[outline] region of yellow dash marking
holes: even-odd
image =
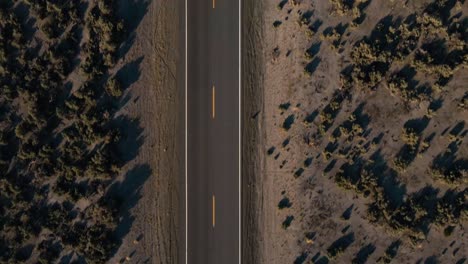
[[[215,87],[213,84],[212,89],[212,119],[216,118],[215,117]]]
[[[214,229],[215,226],[215,219],[216,221],[215,216],[215,197],[213,194],[212,199],[212,225]]]
[[[216,2],[215,1],[217,0],[212,0],[212,7],[214,10]]]

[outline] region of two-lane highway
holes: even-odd
[[[239,208],[240,194],[239,147],[240,143],[239,130],[240,125],[239,110],[240,105],[239,66],[239,0],[186,0],[186,127],[187,131],[186,144],[186,262],[190,264],[231,263],[240,263],[240,249],[239,245],[240,233]]]

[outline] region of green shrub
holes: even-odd
[[[122,96],[123,92],[123,91],[122,87],[120,83],[117,79],[113,77],[108,80],[105,87],[106,92],[111,96],[115,97],[119,97]]]

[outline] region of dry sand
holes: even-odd
[[[400,240],[402,244],[393,263],[463,263],[468,245],[464,230],[468,227],[465,221],[457,225],[451,237],[444,237],[442,228],[432,226],[425,240],[416,245],[410,245],[405,234],[393,233],[382,226],[370,223],[366,217],[366,211],[369,200],[338,187],[332,177],[341,164],[342,158],[334,153],[329,161],[323,159],[323,150],[330,141],[326,138],[313,147],[304,144],[304,137],[315,130],[316,122],[306,126],[302,121],[315,110],[322,110],[330,100],[333,92],[340,87],[339,73],[349,61],[349,50],[356,41],[369,34],[379,20],[388,15],[407,17],[412,12],[420,10],[426,1],[410,1],[406,7],[399,1],[372,1],[365,11],[367,16],[363,24],[352,30],[347,30],[344,37],[344,52],[338,53],[330,48],[330,43],[320,39],[320,34],[328,27],[349,22],[346,17],[330,15],[331,6],[329,1],[301,0],[294,1],[266,0],[248,0],[244,2],[243,79],[243,216],[243,263],[252,263],[325,263],[326,250],[334,241],[343,236],[354,236],[354,242],[337,258],[329,263],[351,263],[351,259],[368,245],[375,248],[369,256],[367,263],[376,263],[391,243]],[[378,137],[379,133],[384,133],[381,142],[365,156],[379,152],[392,168],[392,160],[402,146],[401,131],[406,121],[423,117],[427,112],[428,104],[408,105],[399,98],[390,94],[386,87],[379,87],[375,92],[361,91],[355,93],[352,100],[345,103],[330,131],[349,117],[363,102],[362,111],[370,116],[369,139]],[[450,187],[433,180],[428,172],[428,167],[435,156],[445,150],[449,142],[443,132],[468,119],[467,112],[457,109],[457,103],[466,91],[467,71],[463,69],[457,72],[449,84],[450,92],[442,94],[443,105],[432,118],[429,125],[424,132],[424,136],[437,135],[425,155],[419,155],[406,171],[398,176],[404,192],[409,195],[429,184],[439,189],[439,197]],[[315,36],[308,38],[304,30],[296,21],[307,11],[311,12],[311,23],[322,21]],[[319,59],[311,76],[304,75],[304,67],[310,62],[304,56],[305,51],[315,44],[319,51],[315,57]],[[291,129],[286,132],[281,126],[288,115],[294,115],[295,121]],[[465,159],[468,155],[467,143],[460,144],[457,157]],[[289,198],[292,207],[279,210],[278,204],[282,198]],[[324,170],[333,158],[337,158],[337,165],[325,174]],[[281,224],[289,215],[295,218],[286,230]],[[352,215],[348,221],[340,217],[349,207]],[[279,105],[290,102],[291,106],[286,110],[279,109]],[[297,179],[293,175],[301,167],[305,171]],[[308,167],[304,166],[304,160],[312,158],[312,164]],[[274,28],[274,21],[281,21],[281,26]],[[286,4],[281,11],[277,7],[281,2]],[[275,148],[271,156],[266,153],[271,147]],[[292,2],[300,3],[295,7]]]

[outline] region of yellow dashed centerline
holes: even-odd
[[[214,229],[215,226],[215,220],[216,222],[215,213],[215,197],[213,194],[212,199],[212,225]]]
[[[215,117],[215,87],[213,84],[212,89],[212,119],[216,118]]]

